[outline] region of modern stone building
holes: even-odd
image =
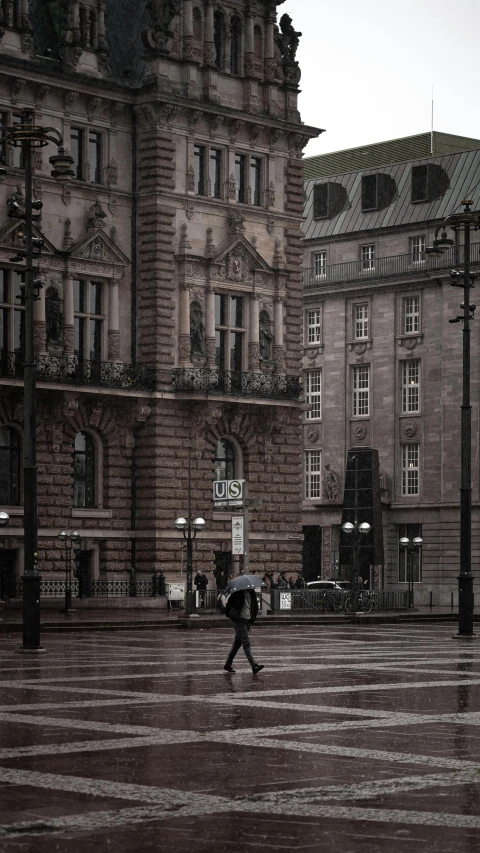
[[[39,564],[43,579],[62,577],[66,560],[57,532],[79,530],[82,542],[81,570],[87,579],[149,578],[155,568],[178,580],[185,561],[184,538],[174,527],[175,517],[187,514],[188,461],[190,456],[192,516],[203,516],[207,526],[195,543],[195,569],[229,568],[232,513],[212,511],[212,480],[244,477],[260,507],[252,513],[250,560],[256,569],[301,568],[301,373],[303,146],[319,132],[302,124],[297,107],[299,69],[295,56],[299,36],[287,14],[278,23],[275,0],[58,0],[10,0],[0,5],[0,109],[3,128],[20,121],[23,108],[35,110],[35,123],[59,128],[74,160],[75,177],[63,187],[53,181],[49,160],[54,146],[35,152],[34,196],[44,204],[35,232],[45,242],[37,265],[45,283],[36,304],[35,329],[38,398]],[[22,498],[30,484],[22,482],[22,264],[11,260],[22,243],[22,221],[8,217],[7,198],[24,205],[23,150],[9,147],[3,153],[6,175],[0,188],[0,240],[2,339],[0,403],[0,505],[10,516],[9,526],[1,531],[0,576],[3,590],[23,573]]]
[[[400,536],[421,536],[424,543],[412,563],[416,603],[449,604],[457,599],[457,579],[459,568],[460,412],[462,389],[462,326],[448,322],[459,314],[463,291],[451,286],[450,269],[462,264],[463,249],[459,235],[456,246],[441,259],[431,260],[424,250],[432,243],[436,227],[467,198],[480,208],[480,141],[434,133],[306,159],[306,181],[304,277],[304,385],[310,409],[304,416],[304,491],[303,512],[306,572],[327,577],[343,569],[337,565],[347,453],[354,448],[377,450],[380,467],[377,486],[382,506],[383,557],[381,546],[369,572],[370,585],[400,588],[407,582],[406,551],[399,546]],[[473,573],[479,575],[480,525],[479,413],[480,409],[480,337],[476,319],[472,326]],[[472,270],[480,264],[480,242],[472,235]]]

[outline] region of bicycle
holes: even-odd
[[[345,612],[350,613],[354,613],[360,611],[366,614],[370,613],[373,607],[372,599],[369,593],[365,591],[360,591],[358,594],[358,605],[356,609],[354,609],[354,600],[352,596],[349,596],[345,601]]]
[[[324,592],[323,597],[323,604],[324,610],[328,609],[337,612],[343,610],[342,594],[336,591],[329,591]]]

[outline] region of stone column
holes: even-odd
[[[45,292],[45,286],[39,292],[39,298],[34,301],[34,348],[36,353],[42,354],[46,354],[46,315]]]
[[[248,369],[252,372],[258,372],[260,364],[260,352],[259,329],[259,300],[257,295],[253,294],[250,301],[249,330],[248,363]]]
[[[118,284],[115,280],[111,280],[109,288],[109,302],[108,325],[108,361],[120,361],[120,343],[119,320],[119,288]]]
[[[269,81],[274,81],[276,78],[276,67],[274,47],[274,35],[275,13],[268,13],[265,24],[265,56],[264,71],[265,79]]]
[[[193,58],[193,13],[192,0],[184,0],[183,9],[183,57],[185,60],[189,60]]]
[[[73,289],[73,278],[69,273],[65,273],[63,279],[64,316],[64,355],[71,356],[74,354],[74,312]]]
[[[206,367],[215,367],[216,355],[215,322],[215,292],[212,286],[209,284],[206,291],[206,305],[205,328],[205,340],[206,362]]]
[[[179,329],[179,367],[187,367],[191,366],[191,361],[190,357],[191,353],[190,324],[190,289],[188,283],[182,282],[180,286],[180,306]]]
[[[283,300],[277,295],[274,302],[274,336],[273,357],[275,369],[275,372],[282,373],[284,372],[284,348],[283,325]]]
[[[80,19],[79,4],[78,0],[74,0],[73,7],[73,32],[74,44],[78,44],[80,37]]]
[[[245,76],[250,76],[253,74],[255,65],[254,56],[254,21],[252,12],[247,10],[246,17],[245,39],[244,70]]]
[[[98,17],[98,43],[97,45],[99,49],[106,49],[107,45],[106,38],[106,26],[105,19],[106,9],[106,5],[103,1],[99,6]]]
[[[29,0],[21,0],[21,24],[22,28],[30,28],[29,13]]]
[[[214,44],[214,13],[213,0],[207,0],[206,6],[205,27],[204,61],[207,66],[214,66],[214,59],[215,55]]]

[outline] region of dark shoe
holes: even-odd
[[[224,669],[224,671],[231,673],[235,673],[235,669],[231,666],[229,665],[225,665],[223,669]]]
[[[254,674],[256,674],[264,668],[264,665],[258,664],[257,662],[252,668],[253,675]]]

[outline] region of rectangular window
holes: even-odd
[[[410,555],[405,547],[399,544],[399,551],[398,568],[399,566],[398,579],[399,583],[408,583],[408,556],[410,556],[410,569],[412,573],[412,583],[422,583],[422,546],[420,545],[410,550]],[[422,538],[422,524],[400,524],[398,527],[398,539],[408,538],[411,544],[415,538]]]
[[[305,451],[305,498],[310,499],[321,499],[321,451],[313,450]]]
[[[412,413],[420,411],[420,360],[402,361],[402,413]]]
[[[196,195],[206,195],[205,180],[205,146],[194,146],[194,191]]]
[[[221,155],[222,153],[220,149],[210,149],[210,156],[209,161],[210,165],[209,172],[209,196],[215,198],[221,198]]]
[[[365,304],[354,305],[354,339],[367,339],[369,336],[369,307],[368,303],[363,303]]]
[[[419,467],[420,445],[417,443],[410,443],[402,445],[402,496],[419,495]]]
[[[70,153],[73,158],[74,162],[72,166],[76,180],[84,180],[84,130],[79,128],[72,127],[70,133]]]
[[[361,246],[361,253],[362,267],[363,271],[369,272],[375,270],[375,245],[373,244]]]
[[[94,131],[89,131],[88,144],[88,157],[90,169],[90,181],[94,183],[102,183],[102,134]]]
[[[376,210],[377,206],[377,174],[364,176],[362,178],[361,194],[362,204],[362,211]]]
[[[405,297],[403,300],[403,327],[404,334],[414,334],[420,332],[420,300],[419,296],[414,296],[412,297]]]
[[[242,203],[247,203],[246,194],[246,155],[236,154],[235,159],[235,170],[236,192],[236,201]]]
[[[315,309],[307,312],[307,341],[309,345],[312,345],[321,343],[321,313],[320,309]]]
[[[245,330],[244,322],[245,306],[244,297],[225,294],[215,294],[216,348],[216,366],[224,370],[241,373],[243,369]]]
[[[261,206],[261,166],[262,162],[261,158],[255,157],[250,157],[250,181],[251,203],[257,206]]]
[[[73,284],[74,308],[74,348],[75,354],[80,361],[100,362],[102,360],[105,317],[103,313],[103,288],[101,283],[74,279]]]
[[[321,251],[313,253],[313,261],[314,279],[317,281],[326,278],[327,252],[325,251]]]
[[[310,370],[305,372],[305,400],[312,408],[306,414],[306,419],[321,419],[321,401],[322,379],[322,370]]]
[[[3,113],[3,111],[0,115],[0,137],[2,137],[5,131],[5,129],[9,124],[9,117],[8,113]],[[7,163],[6,155],[7,149],[7,145],[5,144],[0,147],[0,163],[5,164]]]
[[[419,236],[410,238],[410,252],[413,265],[417,265],[424,264],[426,259],[425,252],[426,244],[426,240],[425,236]]]
[[[1,270],[0,285],[0,345],[2,350],[6,352],[14,352],[19,360],[23,361],[25,334],[24,282],[24,273],[13,271]]]
[[[353,368],[353,398],[352,413],[354,417],[359,416],[369,416],[369,366],[362,365]]]
[[[8,146],[13,153],[12,156],[12,167],[17,168],[23,169],[24,165],[23,142],[14,147]],[[18,114],[12,116],[12,121],[13,125],[17,125],[22,123],[22,117]]]

